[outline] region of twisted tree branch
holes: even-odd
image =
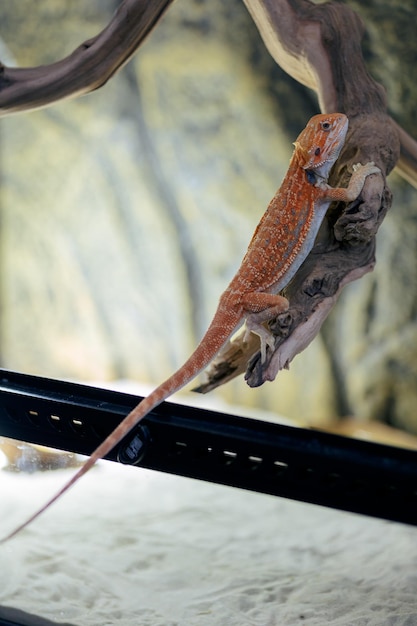
[[[385,175],[393,169],[400,155],[400,142],[398,128],[386,113],[384,90],[367,73],[361,53],[361,41],[364,29],[357,15],[347,5],[330,3],[315,5],[307,0],[245,0],[269,50],[288,73],[317,91],[322,111],[342,111],[350,118],[350,128],[345,147],[334,169],[330,183],[334,186],[346,186],[353,164],[374,161]],[[255,338],[248,346],[243,343],[243,333],[227,345],[209,369],[207,382],[197,389],[203,393],[227,381],[246,370],[245,378],[250,386],[258,386],[268,380],[273,380],[280,369],[288,367],[292,359],[312,341],[337,299],[343,286],[372,269],[374,265],[375,235],[391,203],[391,195],[381,178],[376,180],[368,179],[360,197],[348,206],[334,206],[325,218],[313,250],[284,292],[290,303],[290,310],[269,324],[276,338],[274,352],[268,352],[267,362],[262,364]]]
[[[107,26],[95,37],[83,43],[67,57],[53,64],[29,68],[10,68],[0,64],[0,111],[2,115],[41,108],[61,100],[86,94],[102,86],[120,69],[127,63],[162,16],[173,0],[124,0]]]

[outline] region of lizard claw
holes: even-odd
[[[357,163],[353,164],[352,168],[353,172],[358,172],[356,171],[362,170],[362,173],[366,176],[373,174],[377,174],[381,173],[381,171],[379,167],[375,165],[374,161],[370,161],[364,165],[360,163]]]

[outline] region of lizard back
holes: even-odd
[[[330,202],[320,202],[323,195],[323,186],[327,181],[329,173],[343,146],[348,126],[348,120],[344,114],[321,114],[313,117],[294,143],[295,147],[287,172],[280,187],[270,202],[254,233],[239,269],[224,293],[225,298],[256,291],[276,293],[288,283],[311,249],[319,227]]]

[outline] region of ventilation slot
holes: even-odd
[[[26,413],[28,419],[30,423],[37,427],[41,425],[41,420],[39,412],[35,410],[28,410]]]
[[[60,416],[56,414],[50,414],[48,420],[51,426],[58,431],[61,432],[64,428],[63,422]]]
[[[71,419],[70,422],[71,428],[78,434],[82,435],[86,434],[86,428],[82,420],[78,419]]]

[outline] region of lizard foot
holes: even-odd
[[[245,334],[243,340],[244,342],[248,341],[249,335],[253,333],[259,336],[260,340],[261,359],[262,365],[266,360],[266,353],[267,345],[273,352],[275,348],[275,339],[272,333],[264,326],[249,316],[246,321]]]
[[[288,310],[289,306],[288,300],[281,295],[262,292],[246,293],[242,303],[246,312],[246,329],[244,339],[246,342],[251,331],[259,336],[261,344],[261,359],[264,364],[266,360],[266,350],[268,345],[273,352],[275,348],[275,340],[273,334],[263,324],[271,320],[278,315]]]

